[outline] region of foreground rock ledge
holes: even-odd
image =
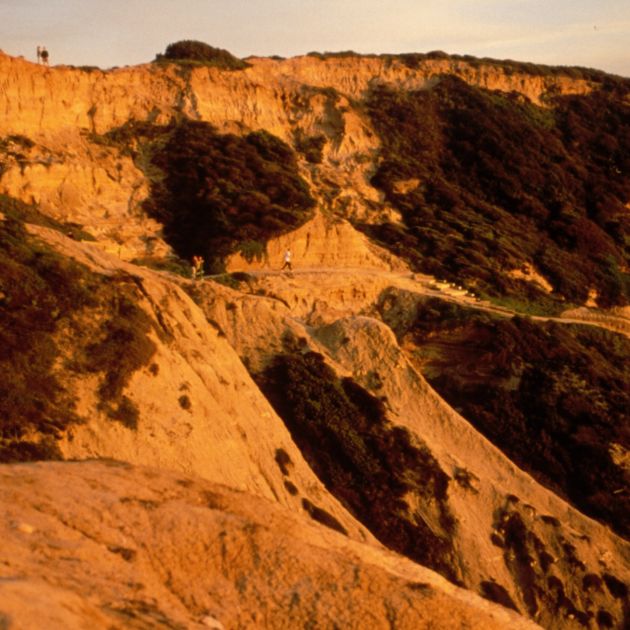
[[[354,542],[340,534],[262,500],[207,481],[106,460],[83,462],[10,465],[0,466],[0,507],[5,516],[0,523],[0,627],[14,630],[30,628],[289,628],[306,627],[329,628],[535,628],[535,624],[454,585],[432,572],[383,549]]]

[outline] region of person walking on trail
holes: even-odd
[[[49,65],[49,54],[46,48],[47,47],[42,47],[40,53],[43,65]]]
[[[284,254],[284,263],[282,269],[283,270],[287,268],[292,271],[291,255],[292,257],[291,250],[287,249]]]
[[[195,255],[192,259],[192,279],[194,280],[203,275],[203,269],[204,261],[203,257]]]

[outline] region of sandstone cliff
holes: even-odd
[[[622,627],[628,618],[626,585],[630,580],[630,551],[627,541],[583,514],[522,471],[433,390],[419,370],[415,347],[398,340],[393,331],[413,321],[419,301],[428,296],[511,317],[514,312],[477,301],[464,290],[445,290],[352,225],[403,225],[402,213],[370,181],[382,159],[381,140],[362,100],[371,89],[429,90],[448,75],[484,89],[518,93],[525,102],[544,105],[549,94],[586,95],[594,82],[560,73],[534,75],[456,59],[339,58],[253,59],[244,71],[152,65],[101,71],[66,67],[44,68],[0,53],[0,192],[38,207],[57,227],[28,224],[33,267],[42,253],[77,263],[104,297],[52,318],[49,338],[60,350],[47,374],[61,382],[72,420],[49,419],[49,433],[23,436],[26,441],[53,444],[65,460],[116,459],[127,464],[96,462],[2,466],[6,507],[3,585],[0,589],[0,625],[64,627],[286,627],[311,623],[325,627],[532,627],[534,623],[486,600],[509,606],[547,628]],[[135,121],[165,126],[172,119],[196,119],[238,136],[263,128],[298,149],[302,138],[321,138],[321,161],[301,156],[296,164],[315,201],[314,217],[297,229],[270,237],[259,260],[236,252],[224,262],[229,273],[198,281],[132,263],[136,259],[173,260],[163,225],[142,204],[163,177],[136,148],[137,138],[119,144],[106,134]],[[301,429],[271,406],[273,390],[297,389],[301,382],[272,383],[269,370],[280,361],[311,361],[326,378],[316,388],[350,392],[382,413],[368,428],[378,430],[379,454],[355,432],[348,439],[369,465],[355,471],[361,487],[390,483],[396,496],[375,519],[368,494],[339,490],[326,462],[345,459],[347,452],[318,452],[319,443],[304,444]],[[570,316],[627,331],[627,314],[581,309]],[[526,272],[507,268],[506,273],[552,292],[552,284],[527,260]],[[135,336],[123,328],[110,330],[112,321],[127,309],[145,326]],[[411,195],[425,183],[403,171],[393,185],[396,195]],[[118,348],[110,364],[89,367],[90,356],[110,342]],[[122,379],[125,345],[141,344],[140,358]],[[287,247],[294,252],[295,273],[277,274]],[[12,287],[0,285],[0,307],[11,303]],[[346,418],[351,429],[360,424],[360,404]],[[418,564],[424,561],[463,589]],[[103,398],[108,386],[118,397],[115,403]],[[77,224],[84,230],[83,239],[70,237]],[[385,550],[388,545],[417,562]],[[314,399],[311,409],[328,404]]]
[[[404,89],[422,89],[435,83],[442,74],[453,74],[488,89],[518,92],[537,103],[548,93],[584,94],[590,90],[589,81],[562,76],[538,77],[505,72],[492,66],[474,66],[461,61],[428,60],[411,69],[400,60],[354,57],[324,60],[309,56],[286,60],[250,59],[251,67],[237,72],[226,72],[207,67],[180,71],[176,65],[162,66],[150,65],[104,71],[62,67],[46,68],[0,53],[0,137],[23,136],[36,143],[29,148],[19,147],[15,157],[4,162],[0,190],[27,202],[35,202],[54,216],[86,225],[106,247],[126,258],[161,250],[159,226],[145,217],[138,206],[147,194],[146,180],[128,157],[116,149],[95,143],[95,138],[132,120],[165,123],[173,117],[184,116],[213,123],[220,131],[266,130],[291,143],[298,131],[308,136],[321,134],[327,139],[325,164],[314,167],[304,164],[304,175],[312,181],[322,207],[368,218],[374,213],[373,202],[380,200],[376,190],[366,185],[378,141],[362,108],[353,102],[377,84]],[[331,191],[342,189],[344,193],[329,200]]]
[[[299,271],[293,274],[264,273],[258,277],[252,275],[236,290],[208,281],[193,283],[124,263],[89,243],[78,243],[53,230],[31,226],[33,234],[99,274],[124,276],[141,288],[140,306],[168,336],[151,335],[157,350],[146,367],[135,372],[124,391],[141,413],[135,429],[110,419],[98,400],[100,376],[79,374],[67,367],[58,373],[75,399],[83,422],[70,427],[59,443],[65,458],[78,459],[107,457],[196,475],[283,505],[309,520],[317,520],[355,540],[376,543],[372,534],[341,505],[314,475],[282,422],[244,368],[257,375],[294,340],[300,340],[300,352],[320,352],[339,375],[349,376],[387,401],[387,417],[394,426],[403,427],[435,457],[436,470],[447,476],[446,495],[418,490],[407,492],[402,505],[413,528],[427,523],[436,541],[447,540],[451,550],[437,562],[459,583],[529,614],[548,628],[579,627],[588,611],[602,610],[613,619],[623,619],[623,604],[604,590],[583,587],[589,580],[625,582],[628,569],[628,545],[598,523],[588,519],[523,473],[435,394],[398,345],[390,328],[380,321],[384,297],[398,289],[404,301],[429,291],[429,278],[376,269]],[[545,589],[552,577],[564,594],[561,603]],[[389,299],[389,308],[409,314],[414,310]],[[80,352],[74,340],[65,340],[69,357]],[[444,528],[444,514],[452,520],[454,528]],[[284,387],[298,387],[299,383],[285,382]],[[181,288],[187,286],[195,302]]]

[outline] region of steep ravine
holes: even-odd
[[[269,390],[280,414],[289,414],[285,419],[309,462],[353,514],[359,515],[381,541],[405,551],[399,528],[417,528],[416,539],[427,538],[423,523],[429,523],[435,539],[423,562],[484,594],[535,618],[546,627],[580,627],[598,615],[622,624],[626,614],[623,603],[610,592],[583,587],[608,575],[623,584],[627,579],[628,545],[602,525],[588,519],[523,473],[435,394],[398,345],[392,331],[373,317],[382,306],[379,301],[397,284],[413,292],[414,280],[380,272],[352,274],[353,283],[346,282],[350,272],[318,271],[289,274],[269,274],[240,281],[244,294],[210,285],[196,288],[193,293],[212,321],[217,323],[265,388]],[[319,353],[340,378],[351,378],[385,403],[386,425],[409,431],[414,447],[428,448],[436,472],[423,469],[427,479],[446,474],[447,490],[432,481],[423,490],[406,484],[416,475],[421,458],[416,454],[415,464],[400,458],[402,443],[376,436],[356,410],[344,410],[351,426],[343,426],[343,406],[329,377],[311,353]],[[387,478],[392,501],[399,474],[403,474],[403,502],[394,509],[401,521],[386,534],[374,511],[369,516],[361,506],[375,500],[372,494]],[[326,464],[329,452],[351,468],[369,492],[357,497],[340,485],[344,472]],[[453,519],[447,537],[452,551],[437,552],[444,534],[440,513]],[[387,452],[387,439],[394,450],[383,464],[370,463],[366,452],[378,458]],[[282,364],[289,367],[266,374],[275,357],[282,357]],[[287,405],[294,391],[305,412]],[[295,361],[302,355],[311,367],[305,370]],[[601,551],[611,543],[615,551],[608,557]],[[326,429],[318,436],[316,427],[321,421]],[[300,414],[304,415],[305,426],[298,425]],[[273,374],[280,376],[273,391]],[[406,552],[422,557],[422,550]],[[615,570],[607,564],[615,556]],[[329,445],[318,454],[321,444]]]

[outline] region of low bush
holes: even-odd
[[[223,262],[226,256],[240,249],[247,256],[256,257],[264,255],[264,243],[270,238],[298,227],[311,217],[314,202],[309,193],[307,184],[298,176],[295,154],[285,143],[264,131],[251,133],[244,137],[229,134],[223,135],[216,133],[211,125],[202,122],[184,121],[159,130],[164,140],[148,145],[151,165],[163,175],[153,179],[150,198],[144,204],[150,215],[163,223],[165,237],[180,257],[190,260],[194,255],[204,256],[206,273],[220,273],[224,268]]]
[[[164,225],[164,237],[177,253],[177,264],[198,255],[204,257],[204,273],[217,274],[224,272],[224,259],[239,250],[248,259],[260,259],[266,255],[266,241],[300,226],[312,216],[315,203],[304,180],[298,174],[296,156],[290,147],[274,136],[264,131],[253,132],[243,137],[230,134],[218,134],[210,124],[197,121],[183,120],[162,126],[144,122],[130,122],[101,136],[99,141],[114,145],[129,153],[151,183],[150,195],[143,205],[147,213]]]
[[[0,211],[4,216],[19,222],[28,223],[54,229],[76,240],[95,241],[95,238],[90,234],[84,231],[80,225],[75,223],[61,222],[49,216],[42,213],[36,205],[32,204],[27,204],[8,195],[0,194]]]
[[[182,40],[168,45],[164,53],[156,56],[155,62],[169,62],[186,63],[196,65],[203,65],[215,67],[225,70],[239,70],[247,68],[251,65],[236,57],[226,50],[213,47],[203,42],[192,40]]]
[[[136,258],[131,261],[134,264],[143,266],[160,271],[168,272],[177,275],[189,278],[191,277],[191,265],[177,256],[161,257],[145,256],[147,257]]]
[[[310,163],[315,164],[320,164],[323,159],[323,150],[327,141],[326,137],[322,134],[307,136],[302,131],[296,132],[294,142],[296,150]]]
[[[54,368],[61,352],[53,336],[58,327],[72,318],[76,311],[94,303],[93,290],[96,284],[95,279],[83,267],[61,256],[29,237],[21,222],[9,218],[0,223],[0,371],[3,375],[0,385],[0,461],[11,461],[38,458],[59,457],[53,440],[71,425],[80,421],[75,409],[74,400],[61,383]]]
[[[503,606],[519,612],[516,605],[505,588],[499,584],[493,581],[483,581],[481,584],[481,591],[483,596],[487,599]]]
[[[326,511],[315,505],[307,499],[303,498],[302,501],[302,506],[312,519],[327,527],[345,535],[349,535],[347,531],[336,518]]]
[[[124,286],[119,283],[115,291],[106,302],[108,309],[108,316],[102,324],[100,338],[86,347],[82,368],[87,371],[104,374],[98,391],[100,398],[100,406],[111,418],[119,421],[129,428],[136,429],[139,415],[136,405],[127,397],[122,394],[133,373],[142,367],[148,365],[156,349],[155,345],[148,336],[153,327],[150,317],[135,303],[138,298],[135,286]]]
[[[114,277],[106,278],[65,257],[28,235],[22,222],[12,218],[0,222],[0,372],[4,375],[0,387],[0,462],[61,457],[55,442],[73,425],[82,422],[76,411],[74,398],[61,379],[62,370],[67,370],[63,380],[69,381],[71,373],[94,372],[102,375],[99,391],[102,406],[111,417],[129,426],[136,426],[139,411],[122,392],[133,371],[148,362],[155,348],[147,337],[152,322],[134,302],[140,298],[136,284],[125,287]],[[68,362],[69,349],[60,347],[60,335],[72,338],[72,359]]]

